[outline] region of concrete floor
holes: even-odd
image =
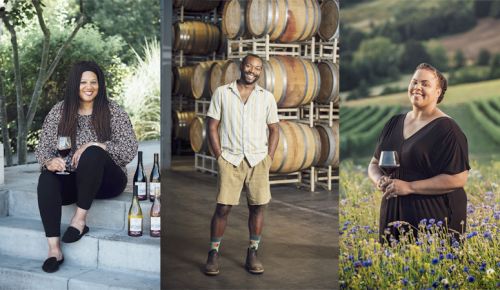
[[[247,216],[248,212],[243,193],[239,206],[233,207],[221,246],[221,273],[213,278],[202,273],[209,246],[210,221],[215,205],[216,176],[194,171],[192,157],[174,157],[172,169],[163,175],[162,197],[164,195],[162,217],[162,266],[161,271],[162,289],[338,289],[338,190],[336,184],[333,193],[323,190],[313,193],[303,190],[299,190],[293,185],[271,186],[273,198],[265,214],[265,223],[262,240],[259,249],[259,256],[265,268],[265,273],[261,275],[253,275],[246,272],[244,265],[248,240]]]

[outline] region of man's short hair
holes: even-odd
[[[263,59],[259,56],[255,54],[251,53],[248,53],[242,60],[242,64],[245,65],[248,57],[253,57],[258,59],[262,62],[260,63],[263,63]]]

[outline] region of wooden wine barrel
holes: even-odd
[[[306,104],[314,100],[318,94],[320,86],[320,77],[318,69],[311,61],[295,57],[287,56],[274,56],[269,58],[269,61],[263,61],[263,70],[258,81],[259,85],[273,93],[279,108],[288,108],[297,107],[301,105]]]
[[[207,120],[197,116],[191,122],[189,130],[189,135],[191,146],[194,152],[199,153],[203,153],[213,155],[213,151],[210,144],[209,140],[208,131],[208,125]]]
[[[233,39],[247,35],[246,23],[245,18],[245,13],[247,2],[247,0],[230,0],[225,3],[222,15],[222,20],[221,29],[223,34],[229,39]]]
[[[217,62],[213,64],[210,69],[210,93],[212,96],[216,88],[223,85],[228,84],[235,80],[239,79],[240,76],[239,61],[229,60],[221,63]]]
[[[319,27],[321,19],[320,8],[317,0],[248,0],[246,12],[246,26],[250,34],[256,37],[262,37],[269,33],[271,42],[277,40],[284,43],[308,40],[315,35]]]
[[[185,96],[191,97],[192,95],[191,86],[191,82],[192,76],[194,72],[194,66],[188,66],[184,67],[175,67],[173,70],[173,79],[172,94],[181,94]]]
[[[320,25],[318,30],[318,34],[322,40],[328,41],[334,38],[338,32],[339,24],[339,6],[336,0],[324,0],[320,6],[321,14],[321,20]]]
[[[315,166],[326,167],[330,165],[335,168],[338,168],[339,164],[339,123],[334,121],[333,127],[323,124],[317,124],[315,127],[319,135],[321,147],[318,161],[315,164]]]
[[[339,69],[338,65],[330,61],[323,61],[317,64],[317,65],[321,80],[319,92],[317,97],[315,101],[325,104],[332,102],[334,103],[334,106],[338,106],[339,100]]]
[[[239,79],[241,75],[240,66],[240,61],[238,60],[230,60],[222,67],[221,84],[222,85],[223,85],[231,83],[231,82]]]
[[[215,63],[221,63],[224,61],[208,61],[204,62],[200,62],[195,66],[191,81],[191,88],[192,94],[195,99],[206,98],[210,98],[211,95],[210,90],[210,70],[211,66]]]
[[[199,12],[204,11],[208,11],[214,9],[218,7],[220,3],[220,0],[173,0],[173,5],[175,8],[179,8],[184,5],[184,10],[189,11]]]
[[[318,161],[320,150],[319,136],[317,130],[301,123],[285,121],[279,121],[279,141],[271,167],[270,172],[288,173],[293,172],[310,167]]]
[[[190,126],[189,126],[192,120],[196,117],[196,113],[193,111],[179,111],[177,110],[173,112],[173,121],[174,139],[188,141],[190,136]]]
[[[183,22],[178,22],[174,24],[174,33],[173,47],[175,51],[183,50],[184,54],[195,54],[206,55],[218,50],[221,42],[221,34],[219,28],[212,24],[199,21],[187,21]]]

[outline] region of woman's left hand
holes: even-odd
[[[79,161],[80,158],[83,153],[88,147],[93,146],[98,146],[104,149],[102,144],[101,143],[93,142],[88,142],[76,150],[72,158],[71,166],[74,168],[77,168]]]
[[[388,199],[392,197],[403,196],[408,195],[412,193],[412,190],[409,182],[397,179],[390,179],[385,189],[384,193],[384,197]]]

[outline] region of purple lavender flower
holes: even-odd
[[[447,259],[452,260],[454,259],[454,255],[452,253],[448,253],[446,256]]]
[[[429,219],[429,223],[432,224],[436,223],[435,222],[435,220],[436,219],[433,218]]]
[[[477,236],[478,232],[477,234],[477,231],[474,231],[472,232],[468,234],[467,234],[466,238],[469,239],[475,236]]]
[[[370,259],[366,259],[368,260],[363,261],[362,265],[364,266],[362,267],[368,267],[372,265],[372,260]]]
[[[439,263],[439,259],[437,258],[433,258],[431,262],[434,266],[435,265]]]
[[[469,281],[467,282],[473,283],[475,280],[474,276],[470,275],[469,275],[467,279]]]
[[[437,222],[437,226],[441,227],[443,224],[443,220],[442,222],[441,220]]]

